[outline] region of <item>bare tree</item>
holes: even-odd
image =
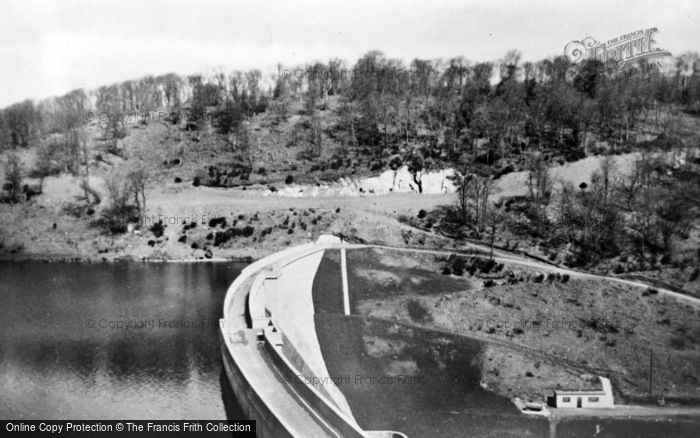
[[[43,193],[44,179],[56,172],[55,152],[51,145],[45,141],[42,141],[37,149],[37,153],[32,176],[39,178],[40,189]]]
[[[408,170],[411,174],[416,185],[420,194],[423,189],[422,182],[422,174],[425,168],[425,162],[423,157],[418,151],[413,151],[409,156],[407,160],[407,166]]]
[[[137,165],[137,167],[133,169],[128,173],[127,178],[130,186],[130,190],[134,197],[134,201],[139,214],[144,216],[146,213],[146,198],[145,191],[148,180],[148,173],[143,165]]]
[[[5,164],[5,179],[10,201],[14,203],[19,202],[22,191],[21,183],[22,185],[23,171],[21,161],[19,155],[15,153],[8,153]]]
[[[119,168],[115,168],[109,173],[105,179],[105,185],[111,209],[116,214],[120,214],[127,210],[129,198],[132,193],[130,183],[125,176],[123,169]]]
[[[468,219],[469,211],[469,202],[471,194],[471,183],[473,176],[469,171],[469,169],[465,169],[461,170],[457,170],[451,179],[456,187],[456,191],[458,198],[458,206],[464,219]]]
[[[499,212],[493,204],[491,204],[486,211],[484,215],[487,218],[486,221],[488,228],[489,241],[490,249],[490,259],[493,260],[493,255],[494,249],[495,239],[497,228],[500,223],[502,219],[501,213]]]
[[[530,200],[532,203],[535,220],[538,233],[541,233],[543,228],[547,204],[548,204],[552,189],[552,183],[547,164],[540,154],[533,154],[528,161],[528,167],[527,184]]]
[[[477,231],[481,232],[485,230],[486,226],[488,201],[493,192],[494,182],[492,178],[488,176],[482,176],[474,175],[472,182],[472,189],[475,214],[475,223]]]

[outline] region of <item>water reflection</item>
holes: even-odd
[[[121,419],[170,419],[183,418],[222,419],[226,417],[220,384],[221,358],[217,329],[226,289],[245,265],[240,263],[112,264],[81,264],[1,263],[0,269],[0,379],[3,395],[0,399],[0,417],[30,419]]]

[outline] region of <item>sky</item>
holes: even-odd
[[[0,0],[0,108],[27,98],[38,99],[60,95],[77,88],[90,89],[130,79],[172,72],[182,74],[251,68],[272,69],[278,62],[292,66],[338,57],[352,64],[369,50],[382,50],[387,57],[409,61],[415,58],[431,59],[463,56],[472,61],[494,61],[511,49],[520,50],[524,60],[533,61],[562,54],[567,42],[590,36],[602,41],[640,29],[657,27],[656,45],[676,55],[686,51],[700,51],[700,2],[692,0],[667,1],[631,0],[544,1],[364,0],[258,0],[254,1],[198,0],[84,0]]]

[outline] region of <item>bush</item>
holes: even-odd
[[[420,209],[417,216],[420,219],[422,219],[426,217],[427,213],[424,209]]]
[[[483,282],[483,287],[488,288],[492,287],[496,285],[495,281],[492,279],[487,279],[487,280]]]
[[[216,227],[217,225],[221,225],[222,228],[225,228],[227,224],[226,218],[224,217],[216,217],[218,218],[213,218],[209,220],[208,224],[210,228]]]
[[[461,257],[457,256],[453,259],[452,264],[452,271],[454,275],[461,276],[464,274],[464,271],[466,264],[465,260]]]
[[[245,227],[241,228],[232,227],[225,231],[221,232],[216,232],[214,236],[214,246],[218,246],[222,244],[227,242],[233,238],[238,237],[250,237],[254,232],[254,227],[250,226]],[[209,234],[206,238],[209,239]]]
[[[183,235],[178,238],[178,242],[182,243],[186,243],[187,237],[186,235]]]
[[[407,303],[407,308],[409,316],[413,321],[417,322],[421,322],[429,319],[429,313],[422,305],[418,300],[410,299]]]
[[[183,180],[179,177],[175,177],[174,180],[175,183],[181,183],[182,181]]]
[[[154,235],[157,238],[161,237],[164,233],[164,227],[161,220],[160,222],[156,223],[150,227],[150,230]]]
[[[617,264],[614,269],[613,272],[616,274],[621,274],[625,272],[625,271],[624,267],[620,264]]]
[[[653,288],[647,288],[642,294],[644,297],[652,295],[657,295],[659,291]]]
[[[496,266],[496,262],[492,259],[487,259],[489,260],[480,260],[479,266],[482,272],[487,274],[488,273]]]
[[[285,184],[287,184],[288,185],[293,183],[294,179],[292,175],[287,175],[287,177],[285,179]]]

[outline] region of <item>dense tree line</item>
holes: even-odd
[[[670,70],[657,72],[655,63],[642,61],[618,70],[591,60],[573,68],[564,56],[533,62],[522,62],[518,51],[510,51],[499,61],[474,63],[462,57],[445,60],[416,59],[407,64],[371,50],[351,66],[338,58],[289,69],[279,65],[275,74],[265,76],[260,70],[228,72],[219,71],[204,75],[181,76],[170,74],[122,82],[87,92],[78,89],[63,96],[38,102],[24,101],[0,110],[0,149],[37,148],[38,161],[30,173],[40,178],[62,171],[80,177],[86,202],[97,202],[90,188],[90,154],[86,137],[87,115],[91,113],[114,115],[166,110],[170,118],[158,121],[197,133],[205,130],[219,137],[251,167],[253,159],[249,121],[264,113],[275,127],[288,122],[292,101],[303,105],[289,133],[288,144],[305,146],[301,159],[320,160],[329,143],[342,146],[335,154],[362,157],[371,171],[408,165],[420,190],[420,173],[431,167],[455,167],[462,209],[475,220],[480,233],[488,228],[489,214],[487,204],[492,184],[488,178],[517,169],[529,170],[532,177],[528,183],[536,232],[545,232],[551,189],[545,168],[554,160],[575,160],[595,152],[596,145],[607,144],[607,152],[624,150],[637,143],[640,132],[673,140],[681,131],[677,113],[700,114],[700,65],[697,54],[687,54],[675,59]],[[128,134],[127,117],[106,117],[99,126],[107,152],[125,157],[118,144]],[[587,223],[614,222],[614,217],[602,212],[609,204],[610,195],[586,200],[591,203]],[[580,191],[573,190],[574,198],[583,199]],[[150,123],[149,117],[140,117],[139,122]],[[602,232],[593,230],[598,243]]]

